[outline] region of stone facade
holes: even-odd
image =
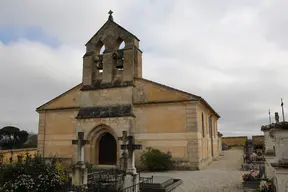
[[[56,155],[62,158],[76,159],[76,147],[70,142],[77,137],[77,132],[81,131],[85,132],[85,139],[90,140],[90,144],[85,146],[85,161],[97,165],[101,164],[99,160],[102,153],[101,142],[106,133],[112,134],[116,142],[117,164],[121,153],[118,137],[122,137],[122,131],[127,131],[129,135],[134,135],[137,143],[142,144],[144,149],[148,147],[158,148],[163,151],[170,151],[177,167],[182,168],[201,169],[219,155],[218,125],[217,121],[220,117],[204,99],[196,95],[188,93],[142,78],[142,53],[139,47],[139,39],[135,36],[117,24],[110,18],[86,44],[86,52],[83,57],[83,82],[47,103],[36,109],[39,114],[38,151],[45,156]],[[140,150],[136,154],[137,165],[139,165]],[[124,49],[119,49],[119,45],[124,42]],[[105,51],[100,54],[100,49],[105,45]]]

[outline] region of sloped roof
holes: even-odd
[[[45,103],[37,108],[36,107],[36,111],[40,111],[42,109],[47,105],[51,103],[57,99],[67,94],[71,91],[77,88],[81,88],[79,87],[82,86],[82,83],[79,84],[73,87],[65,92],[61,94],[49,101]]]
[[[168,89],[178,92],[185,94],[197,99],[197,100],[201,102],[214,113],[217,117],[218,118],[220,118],[220,115],[209,105],[207,101],[200,96],[193,94],[177,89],[174,88],[166,85],[155,82],[147,79],[141,78],[136,77],[135,79],[144,80],[144,81],[152,83],[165,88]]]
[[[85,45],[86,45],[96,36],[97,36],[100,31],[103,30],[106,26],[107,25],[110,23],[115,25],[132,36],[138,40],[139,41],[140,41],[136,36],[127,30],[123,27],[112,20],[108,19],[100,29],[95,33]]]

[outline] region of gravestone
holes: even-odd
[[[78,132],[78,139],[76,140],[72,140],[72,144],[77,145],[77,161],[75,165],[75,167],[72,174],[72,184],[76,186],[86,185],[87,183],[87,168],[85,167],[84,156],[84,147],[86,144],[90,144],[88,140],[84,140],[84,132]]]

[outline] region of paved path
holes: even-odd
[[[238,149],[231,149],[224,152],[224,156],[220,156],[218,160],[211,163],[206,169],[198,171],[174,171],[159,173],[147,173],[144,175],[156,175],[169,176],[174,178],[178,178],[183,180],[183,184],[174,190],[176,192],[239,192],[243,192],[241,185],[242,179],[241,177],[244,172],[239,170],[241,166],[242,160],[242,150]]]

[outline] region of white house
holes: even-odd
[[[266,161],[265,166],[266,174],[268,178],[273,178],[276,187],[278,192],[288,192],[288,122],[279,122],[279,118],[278,113],[275,113],[275,119],[276,123],[269,124],[261,127],[261,129],[264,133],[265,143],[265,157]]]

